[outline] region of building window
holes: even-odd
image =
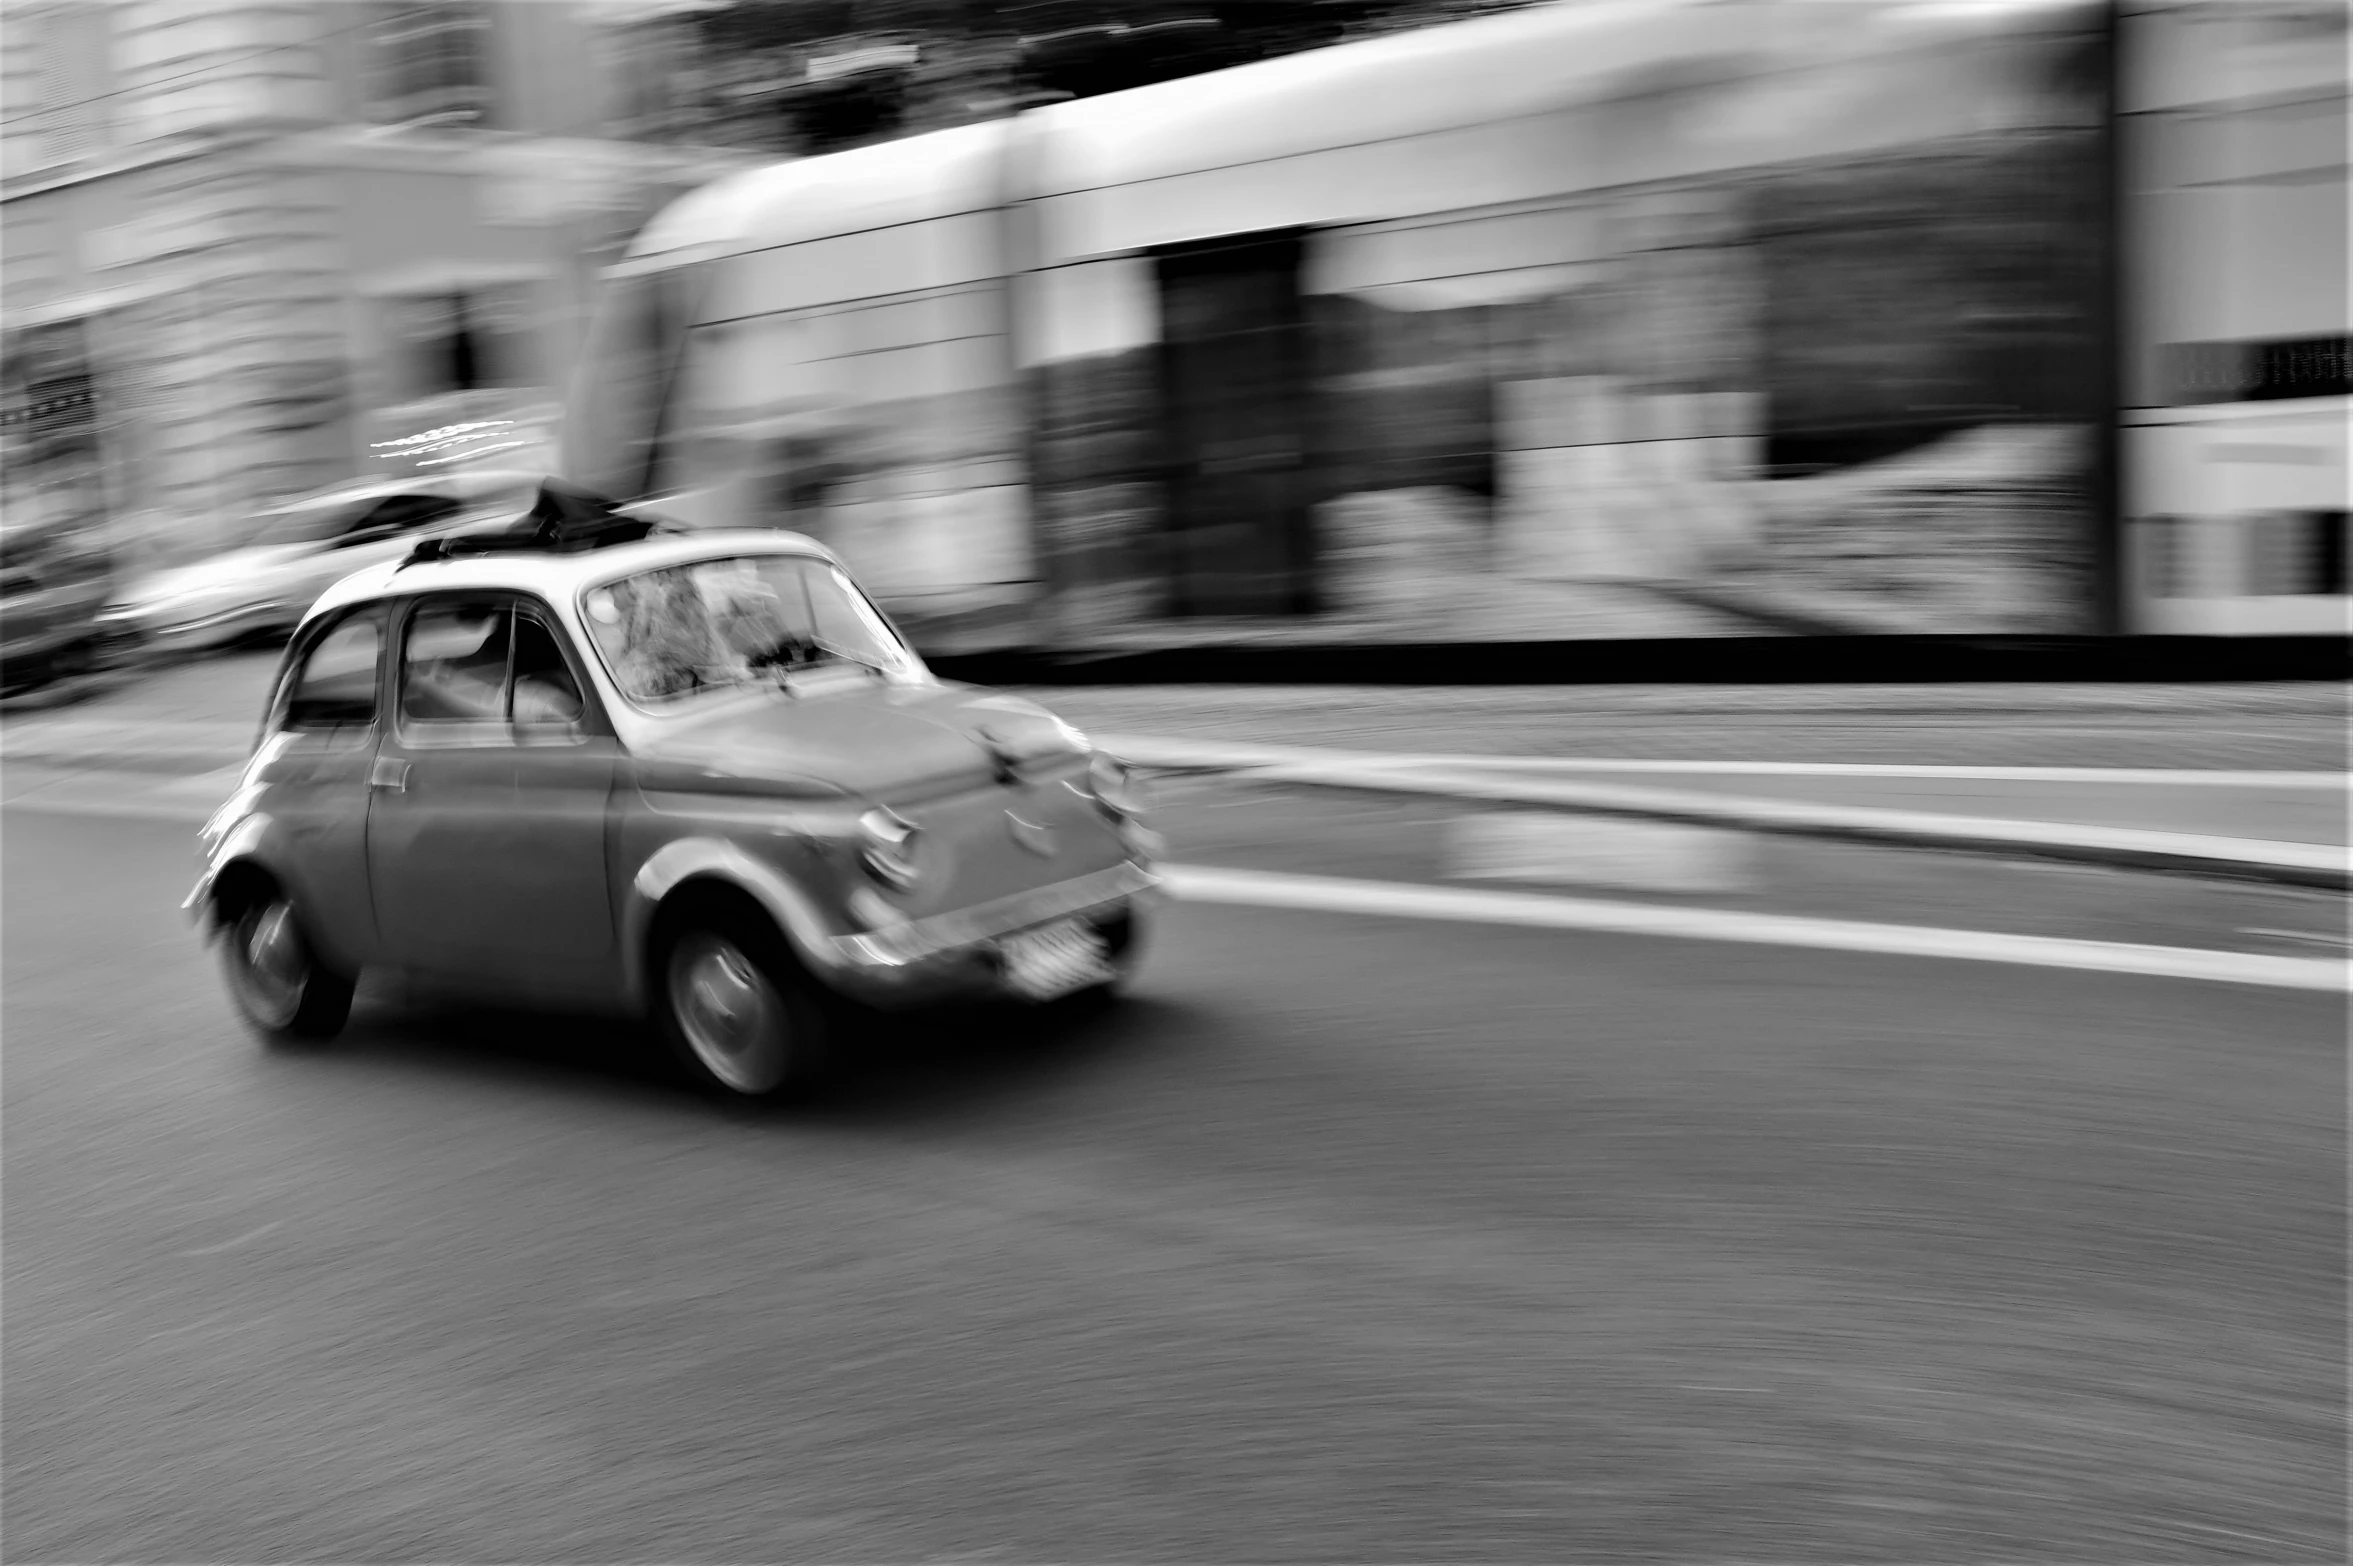
[[[528,298],[521,286],[471,288],[404,295],[387,300],[398,400],[405,402],[459,392],[530,385]]]
[[[489,16],[483,4],[445,0],[441,3],[397,3],[380,5],[371,29],[373,64],[372,119],[388,124],[488,125],[491,109]]]
[[[110,151],[117,139],[111,63],[112,19],[106,7],[66,7],[33,18],[38,79],[36,120],[41,136],[41,154],[45,162],[68,162]]]

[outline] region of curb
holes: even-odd
[[[1718,827],[1817,839],[2049,860],[2339,891],[2353,889],[2353,851],[2344,847],[2135,829],[2081,826],[1868,807],[1833,806],[1622,785],[1506,779],[1458,768],[1421,765],[1409,768],[1346,752],[1099,735],[1102,746],[1134,765],[1162,772],[1247,772],[1254,780],[1390,795],[1415,795]]]
[[[1025,647],[986,652],[926,654],[926,661],[940,676],[984,685],[1279,684],[1393,685],[1808,684],[2121,682],[2126,684],[2258,681],[2343,682],[2353,670],[2353,638],[2343,635],[2241,638],[2073,635],[1901,635],[1848,633],[1657,639],[1389,644],[1300,641],[1172,647]]]

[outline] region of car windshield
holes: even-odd
[[[919,666],[888,624],[841,571],[822,560],[786,555],[758,555],[702,561],[648,571],[591,590],[582,601],[593,640],[624,694],[639,702],[659,702],[703,691],[773,683],[812,667],[865,668],[894,679],[914,675]]]

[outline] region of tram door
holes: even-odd
[[[1311,343],[1300,288],[1302,234],[1248,236],[1162,250],[1155,255],[1162,326],[1159,373],[1166,467],[1165,610],[1172,615],[1282,615],[1314,612],[1314,553],[1310,519]]]

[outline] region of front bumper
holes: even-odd
[[[1063,920],[1077,919],[1105,926],[1162,897],[1160,877],[1145,864],[1131,861],[1114,868],[973,908],[831,940],[834,982],[844,993],[869,1004],[892,1009],[947,1000],[1005,994],[1000,948],[1005,938]]]

